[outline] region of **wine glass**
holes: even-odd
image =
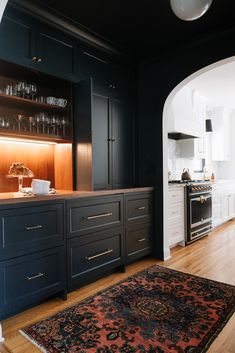
[[[18,130],[21,131],[21,127],[22,121],[24,117],[23,115],[19,114],[17,116],[18,126]]]
[[[69,124],[69,122],[64,116],[61,121],[62,131],[62,135],[65,136],[66,136],[66,128]]]
[[[36,85],[34,84],[30,84],[31,99],[33,100],[35,95],[36,95],[38,90]]]

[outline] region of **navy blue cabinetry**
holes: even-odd
[[[68,278],[68,285],[69,289],[73,289],[86,282],[92,281],[103,274],[117,267],[124,266],[124,238],[123,199],[123,195],[112,195],[110,196],[105,196],[75,199],[67,202],[67,235],[68,239],[67,250]]]
[[[105,91],[109,90],[111,83],[111,66],[109,57],[103,53],[96,50],[91,47],[81,45],[79,52],[79,58],[80,56],[79,65],[79,70],[80,74],[79,76],[81,80],[85,80],[90,78],[94,79],[93,80],[94,89]]]
[[[110,95],[110,91],[98,88],[94,89],[93,83],[93,79],[88,79],[74,85],[74,100],[74,140],[76,145],[74,159],[75,157],[75,168],[76,189],[103,189],[129,187],[133,185],[134,181],[134,168],[133,157],[134,153],[133,146],[134,141],[133,126],[133,118],[131,106],[131,102],[126,97],[120,98]],[[83,173],[86,167],[87,173]]]
[[[89,234],[81,237],[76,237],[69,240],[67,248],[68,254],[68,285],[69,289],[73,289],[83,284],[84,283],[96,280],[98,275],[100,276],[124,264],[124,239],[123,228],[113,228],[111,229]]]
[[[73,38],[68,36],[62,32],[55,29],[40,22],[37,27],[36,36],[37,45],[36,48],[36,60],[37,70],[43,71],[50,74],[67,79],[72,81],[77,80],[76,63],[78,61],[75,42]]]
[[[13,205],[1,205],[0,210],[0,243],[0,317],[2,318],[10,315],[49,296],[60,292],[66,297],[65,256],[64,215],[64,201],[45,202],[19,203]]]
[[[11,9],[7,9],[5,12],[0,25],[0,58],[31,68],[36,66],[33,59],[36,55],[35,50],[36,50],[35,46],[36,42],[35,35],[35,31],[33,21],[29,16],[22,14],[15,10]]]
[[[108,55],[91,47],[85,46],[80,43],[79,48],[79,61],[78,65],[79,69],[79,76],[80,80],[84,80],[92,78],[93,82],[93,88],[94,92],[102,92],[110,97],[115,97],[121,99],[131,99],[131,92],[133,81],[133,73],[128,64],[124,63],[120,63],[116,61],[116,58],[108,56]]]
[[[64,249],[63,246],[37,252],[0,262],[0,280],[1,284],[0,295],[0,316],[3,318],[39,301],[55,293],[65,291],[64,258]]]
[[[153,218],[152,220],[153,208],[153,197],[152,192],[138,192],[140,193],[125,194],[125,218],[126,230],[125,235],[126,243],[125,252],[126,263],[130,263],[146,255],[151,254],[153,246],[152,228]]]
[[[123,226],[124,222],[123,215],[123,195],[110,195],[112,196],[100,197],[92,197],[84,199],[83,198],[72,200],[67,202],[67,235],[69,238],[86,234],[104,229],[111,228],[115,226]]]
[[[75,64],[77,61],[75,40],[71,37],[60,31],[30,16],[10,8],[4,14],[0,27],[0,58],[5,60],[59,77],[71,80],[77,80],[76,66]]]

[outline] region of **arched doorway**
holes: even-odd
[[[170,110],[171,103],[173,99],[181,89],[194,80],[199,77],[207,73],[212,71],[216,73],[216,69],[220,68],[230,63],[235,63],[235,56],[230,57],[214,63],[199,70],[194,73],[186,78],[182,81],[171,91],[166,100],[164,106],[163,111],[162,130],[163,152],[163,236],[164,260],[170,258],[170,251],[168,239],[168,178],[168,125]]]

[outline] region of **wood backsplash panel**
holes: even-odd
[[[72,175],[73,170],[72,169],[72,144],[56,144],[55,147],[55,187],[56,189],[69,190],[73,190]]]
[[[17,178],[6,178],[6,176],[12,163],[15,162],[20,163],[24,163],[26,167],[32,170],[34,174],[34,178],[47,180],[51,180],[51,185],[53,188],[55,184],[54,179],[54,153],[55,145],[44,144],[23,142],[19,142],[4,140],[0,140],[0,192],[10,192],[18,190],[18,182]],[[32,179],[24,178],[24,186],[30,186]]]

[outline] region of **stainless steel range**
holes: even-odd
[[[211,231],[212,227],[212,184],[208,181],[194,180],[192,181],[173,181],[173,182],[185,184],[186,188],[186,231],[186,245],[206,235]]]

